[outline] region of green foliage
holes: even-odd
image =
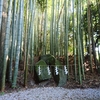
[[[91,11],[91,20],[93,20],[92,24],[94,32],[95,31],[97,31],[97,26],[99,19],[99,14],[97,9],[97,5],[93,4],[90,5],[90,11],[91,9],[90,13]],[[83,18],[84,21],[83,26],[86,33],[87,33],[88,29],[87,24],[88,26],[87,22],[88,24],[87,19],[87,7],[84,11]]]
[[[39,5],[41,11],[44,12],[44,11],[47,7],[46,0],[37,0],[37,4]]]

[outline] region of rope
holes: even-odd
[[[45,68],[43,69],[46,70],[47,68],[48,75],[51,75],[50,67],[52,66],[55,67],[55,74],[58,75],[60,73],[58,72],[64,70],[64,72],[67,76],[68,72],[66,65],[62,66],[64,65],[50,65],[49,67],[49,65]],[[38,68],[38,75],[41,75],[42,72],[41,67],[45,65],[39,65]],[[58,67],[63,66],[65,68],[62,69]]]

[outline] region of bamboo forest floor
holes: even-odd
[[[75,78],[74,80],[72,76],[71,79],[68,81],[67,82],[65,86],[63,86],[63,88],[70,89],[75,89],[79,88],[83,89],[92,88],[100,88],[100,74],[96,74],[96,72],[92,73],[88,72],[86,74],[86,78],[87,79],[83,80],[83,82],[81,86],[78,81],[75,81]],[[31,75],[29,75],[28,80],[27,86],[29,87],[24,88],[23,83],[23,79],[22,75],[23,77],[23,72],[21,71],[19,71],[19,76],[18,74],[19,78],[18,76],[17,87],[14,89],[12,89],[9,83],[6,83],[5,93],[10,93],[10,92],[23,90],[29,88],[30,89],[31,88],[46,87],[57,87],[53,79],[48,80],[40,82],[39,84],[34,84],[36,83],[32,80]]]
[[[87,79],[83,80],[82,84],[81,86],[77,80],[76,82],[73,74],[70,74],[70,80],[68,81],[67,82],[65,86],[63,86],[63,88],[72,89],[80,88],[84,89],[89,88],[100,88],[100,73],[96,73],[98,72],[94,69],[93,73],[90,72],[90,70],[85,71],[85,78]],[[5,93],[6,91],[6,93],[15,91],[19,91],[25,89],[23,85],[24,79],[23,64],[22,60],[20,63],[18,77],[17,84],[17,88],[13,89],[12,89],[10,84],[8,83],[6,83]],[[56,85],[53,79],[48,79],[50,80],[43,81],[38,84],[35,84],[34,79],[33,79],[31,74],[29,72],[28,74],[28,81],[26,89],[27,88],[45,87],[56,87]],[[73,62],[73,58],[71,55],[69,60],[70,64]],[[38,60],[38,56],[37,58],[36,56],[34,61],[37,62]],[[59,59],[63,62],[64,61],[63,58],[61,58]],[[85,58],[86,60],[84,61],[88,62],[87,59],[87,58]],[[73,73],[73,70],[70,70],[71,73]],[[87,70],[89,66],[86,66]],[[71,69],[73,69],[72,67]]]
[[[86,80],[82,82],[84,83],[81,85],[79,85],[79,83],[72,79],[69,83],[68,81],[64,87],[56,87],[56,86],[53,80],[52,79],[47,81],[41,82],[40,84],[36,85],[33,80],[29,81],[28,82],[28,87],[26,88],[24,88],[21,82],[22,80],[19,78],[18,84],[16,89],[12,89],[8,87],[10,86],[8,84],[6,88],[5,94],[0,96],[0,100],[100,100],[100,75],[96,75],[94,72],[94,74],[88,73],[86,75]],[[19,72],[19,77],[20,75],[23,72]]]
[[[29,71],[28,76],[28,81],[26,89],[23,85],[24,78],[23,66],[23,62],[21,61],[20,63],[18,75],[17,86],[15,89],[12,89],[10,84],[6,82],[5,94],[0,94],[0,100],[99,100],[100,98],[100,74],[94,69],[93,73],[90,72],[90,70],[85,71],[85,81],[84,79],[81,86],[77,80],[76,82],[73,73],[72,75],[73,71],[73,67],[71,68],[70,73],[70,80],[68,81],[67,82],[65,86],[61,87],[57,87],[53,79],[52,78],[48,80],[40,82],[39,84],[35,84],[35,83]],[[73,61],[73,57],[71,57],[69,63],[70,61],[70,65]],[[38,57],[36,57],[35,59],[36,63],[38,61]],[[88,63],[85,64],[87,64],[86,68],[88,69],[89,68]],[[62,59],[61,57],[61,61],[63,61]]]

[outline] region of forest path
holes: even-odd
[[[67,89],[59,87],[46,87],[42,88],[44,87],[38,87],[40,88],[29,89],[17,92],[9,93],[8,93],[4,95],[0,96],[0,100],[100,100],[100,88],[92,89],[91,88],[85,89]]]

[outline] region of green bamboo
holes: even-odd
[[[28,36],[27,38],[28,34],[28,28],[27,30],[28,26],[28,5],[29,1],[25,1],[25,16],[26,14],[25,19],[25,24],[26,22],[25,27],[25,45],[24,58],[24,85],[26,88],[27,84],[27,75],[28,71],[27,73],[28,69],[28,67],[27,64],[28,66],[27,61],[28,63],[27,58],[27,50],[28,40],[27,42],[28,38],[27,40]]]
[[[83,50],[83,38],[82,27],[82,0],[80,0],[80,6],[79,4],[80,10],[80,15],[79,19],[81,20],[80,22],[79,29],[80,35],[79,33],[80,37],[79,40],[80,38],[79,42],[80,40],[80,49],[81,53],[80,51],[81,63],[82,74],[84,81],[85,79],[84,67],[83,62],[84,57]]]
[[[37,26],[36,35],[37,36],[36,41],[36,55],[39,56],[39,50],[40,44],[39,46],[40,41],[39,32],[40,32],[39,28],[40,29],[39,27],[40,23],[40,18],[39,17],[41,16],[38,16],[38,12],[39,13],[40,13],[38,9],[37,15],[38,17],[37,18],[37,24],[36,22]]]
[[[47,54],[46,53],[46,41],[47,29],[47,8],[45,9],[45,13],[44,24],[44,28],[43,41],[43,55]],[[47,0],[46,1],[46,6],[47,6],[47,2],[48,4]]]
[[[43,24],[44,23],[44,10],[42,12],[40,11],[40,15],[39,18],[40,18],[40,24],[41,25],[39,30],[39,56],[42,54],[43,51],[43,26],[45,26]],[[41,17],[40,17],[41,16]]]
[[[37,56],[38,55],[37,51],[38,53],[38,30],[37,32],[38,28],[38,16],[37,18],[38,14],[37,16],[37,10],[35,14],[35,20],[37,20],[33,23],[35,24],[34,28],[35,26],[34,31],[34,47],[35,55]]]
[[[2,21],[2,16],[3,4],[3,0],[0,0],[0,31],[1,33],[1,29],[2,23],[1,25]]]
[[[19,64],[20,52],[20,48],[21,44],[20,46],[21,38],[21,33],[22,31],[21,30],[22,26],[21,28],[22,24],[23,13],[22,9],[23,10],[22,8],[23,0],[20,0],[19,3],[19,24],[18,28],[19,30],[18,31],[17,44],[16,57],[15,64],[13,77],[12,86],[14,89],[16,86],[17,82],[18,68]]]
[[[14,0],[10,0],[9,2],[8,13],[7,23],[6,30],[5,39],[4,48],[4,52],[3,65],[2,79],[1,86],[1,91],[3,92],[5,88],[5,84],[6,74],[7,62],[9,58],[8,54],[9,52],[9,43],[10,39],[9,41],[10,31],[11,17],[12,1]]]
[[[51,17],[51,22],[50,35],[50,54],[55,54],[53,52],[54,48],[53,44],[54,46],[54,41],[53,37],[54,31],[53,29],[54,25],[54,0],[52,0],[52,1],[51,14],[52,14]]]
[[[56,34],[57,22],[56,21],[57,17],[57,13],[55,11],[57,11],[57,0],[55,0],[55,1],[54,14],[54,19],[53,26],[54,24],[53,29],[53,55],[56,56],[56,44],[57,46],[56,39]]]
[[[96,70],[98,66],[97,63],[96,55],[95,44],[94,36],[92,35],[94,35],[93,22],[93,16],[92,18],[93,15],[91,11],[91,29],[92,37],[91,35],[92,41],[92,47],[93,55],[95,66]]]
[[[88,8],[87,9],[87,16],[88,28],[88,34],[89,44],[89,48],[90,60],[90,66],[91,72],[93,72],[92,61],[92,55],[91,42],[92,42],[91,35],[91,30],[90,26],[91,28],[90,15],[90,0],[88,0],[87,3]]]
[[[65,36],[64,40],[65,44],[64,43],[65,47],[64,50],[65,48],[65,61],[67,66],[68,72],[69,72],[69,63],[68,58],[69,60],[68,55],[68,36],[69,22],[69,13],[68,9],[69,5],[69,1],[67,0],[65,0],[65,6],[64,4],[65,12],[65,34],[64,38]],[[68,74],[68,80],[69,78],[69,73]]]
[[[75,16],[75,12],[74,8],[75,4],[75,0],[72,0],[72,6],[73,12],[72,16],[73,28],[72,27],[73,31],[73,48],[74,60],[74,65],[75,71],[74,69],[75,73],[75,79],[77,82],[78,78],[77,75],[77,71],[76,58],[76,39],[75,26],[75,19],[74,21]]]
[[[99,26],[99,34],[100,32],[100,0],[96,0],[97,8],[99,20],[98,24]]]
[[[27,81],[28,73],[29,65],[30,53],[30,49],[31,43],[30,45],[31,40],[31,36],[32,32],[31,34],[32,30],[32,27],[31,29],[32,25],[32,16],[33,18],[31,11],[32,4],[31,6],[32,2],[33,1],[29,2],[29,14],[28,18],[29,22],[28,20],[29,25],[28,23],[28,28],[27,41],[27,50],[26,57],[27,55],[26,61],[25,74],[25,78],[24,76],[25,80],[25,84],[24,84],[26,88],[27,86]]]
[[[59,40],[60,28],[59,20],[56,20],[57,22],[56,37],[56,56],[59,56],[60,51],[58,50],[60,49],[59,46],[60,48],[59,44]],[[57,18],[58,19],[58,18],[60,15],[59,16],[60,8],[60,0],[57,0]]]
[[[99,35],[100,33],[100,1],[98,0],[96,0],[97,7],[98,17],[99,18],[98,20],[97,27],[98,25],[97,29]],[[98,51],[99,61],[97,62],[100,62],[100,53],[98,49]],[[100,45],[98,42],[98,47],[99,49],[99,45]],[[99,39],[98,38],[98,40],[99,40]],[[99,68],[99,65],[98,66]]]
[[[13,61],[13,57],[14,59],[13,54],[13,52],[14,48],[13,50],[15,39],[15,22],[16,8],[16,0],[14,0],[13,3],[13,13],[12,26],[12,38],[11,51],[10,61],[9,72],[9,82],[12,82],[12,66],[13,64],[12,65]]]
[[[77,39],[78,44],[77,42],[78,50],[78,66],[79,80],[80,84],[82,84],[82,80],[81,67],[81,60],[80,57],[81,59],[81,55],[80,51],[81,53],[80,48],[81,48],[80,45],[80,33],[81,35],[80,30],[80,1],[77,1],[77,37],[78,41]]]
[[[20,52],[20,61],[24,60],[23,59],[23,45],[24,39],[23,41],[24,37],[24,19],[23,17],[22,22],[21,29],[22,27],[21,32],[22,30],[21,35],[21,40],[20,45],[21,43]],[[22,6],[23,12],[24,10],[24,0]]]
[[[34,30],[34,24],[35,12],[35,3],[36,1],[35,0],[33,1],[32,12],[32,21],[31,25],[32,23],[31,28],[32,32],[31,37],[31,73],[33,78],[34,76],[34,66],[33,68],[34,62],[33,63],[34,60],[34,43],[35,45],[34,40],[34,33],[35,35]]]
[[[64,3],[65,1],[62,2],[61,0],[61,6],[62,6],[59,14],[58,21],[60,21],[60,28],[61,26],[60,33],[61,31],[60,36],[60,44],[59,42],[60,50],[60,56],[63,56],[64,54],[64,24],[65,26],[64,21],[65,23],[64,18],[64,13],[63,15],[64,11]],[[63,25],[62,23],[63,21]]]
[[[16,11],[16,15],[15,28],[15,34],[14,32],[15,36],[14,45],[13,50],[14,48],[13,53],[13,58],[15,61],[16,54],[16,50],[17,42],[18,30],[18,19],[19,21],[18,11]],[[18,5],[18,2],[17,3]]]
[[[61,29],[60,38],[59,42],[60,41],[59,45],[60,47],[60,56],[63,56],[65,54],[63,53],[64,47],[63,43],[64,39],[64,34],[63,25],[61,25]],[[61,24],[63,23],[61,22],[60,22]],[[61,21],[62,21],[62,20],[61,19]]]

